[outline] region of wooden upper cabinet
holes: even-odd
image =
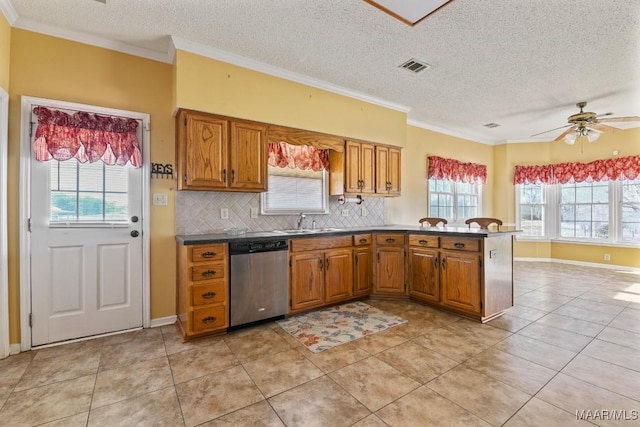
[[[375,146],[376,166],[376,185],[375,192],[382,195],[393,196],[400,195],[400,170],[401,164],[400,149],[383,146]]]
[[[266,188],[267,176],[266,157],[267,159],[266,127],[262,125],[231,121],[231,127],[230,150],[230,178],[229,187],[246,190],[260,190],[264,191]]]
[[[228,139],[228,120],[213,119],[210,115],[193,113],[179,116],[177,125],[178,133],[178,156],[179,162],[178,167],[179,175],[179,188],[190,188],[219,189],[225,187]]]
[[[369,194],[374,193],[375,163],[375,146],[371,144],[347,140],[345,146],[346,151],[345,176],[345,193]]]
[[[242,191],[253,192],[266,190],[267,166],[266,126],[257,123],[234,120],[226,117],[188,110],[179,110],[176,120],[176,150],[178,181],[178,189],[229,191]]]

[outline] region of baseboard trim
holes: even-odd
[[[554,263],[574,265],[606,269],[632,272],[640,274],[640,268],[619,265],[596,263],[561,259],[551,258],[544,258],[522,257],[514,257],[514,261],[531,262],[539,262]]]
[[[172,316],[168,316],[159,318],[151,319],[150,327],[152,328],[165,326],[170,325],[175,323],[177,319],[177,315],[170,315]]]

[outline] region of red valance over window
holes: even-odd
[[[304,170],[315,170],[313,171],[329,170],[329,158],[327,150],[319,149],[311,146],[301,145],[292,145],[285,142],[270,142],[268,152],[268,165],[283,168],[298,168]]]
[[[640,176],[640,156],[629,156],[627,157],[615,158],[598,160],[587,163],[574,162],[540,166],[516,166],[514,174],[514,184],[536,183],[553,184],[565,184],[571,182],[596,182],[610,180],[626,179],[633,180]]]
[[[551,165],[533,165],[531,166],[515,166],[514,177],[514,184],[551,184],[553,180],[553,173]]]
[[[487,167],[481,164],[461,162],[453,159],[448,159],[435,156],[428,156],[428,178],[446,179],[458,182],[486,184],[487,172]]]
[[[38,119],[38,125],[33,146],[35,154],[35,158],[39,161],[48,161],[52,159],[62,161],[75,158],[82,163],[88,162],[92,163],[101,160],[106,164],[123,166],[130,162],[134,167],[138,168],[142,166],[142,157],[136,133],[138,124],[137,120],[133,119],[104,116],[82,112],[70,114],[57,110],[53,110],[43,107],[37,107],[33,110]]]

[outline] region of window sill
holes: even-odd
[[[551,239],[550,242],[553,243],[571,244],[592,246],[611,247],[634,248],[640,248],[640,243],[624,242],[599,241],[595,240],[580,240],[558,239]]]

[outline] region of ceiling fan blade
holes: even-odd
[[[570,124],[568,124],[557,128],[556,128],[544,131],[543,132],[532,135],[529,137],[534,137],[540,135],[550,132],[560,129],[561,129],[565,128],[569,126],[574,126]]]
[[[574,130],[575,128],[576,127],[572,126],[570,128],[566,130],[562,133],[556,138],[555,137],[554,141],[558,141],[562,140],[565,136]]]
[[[621,117],[609,118],[598,120],[600,122],[625,122],[640,121],[640,116],[631,116],[627,117]]]
[[[605,113],[597,114],[596,117],[598,118],[606,116],[610,116],[614,114],[613,112],[609,112]]]
[[[620,129],[600,123],[594,123],[587,125],[587,127],[603,133],[610,133],[619,131]]]

